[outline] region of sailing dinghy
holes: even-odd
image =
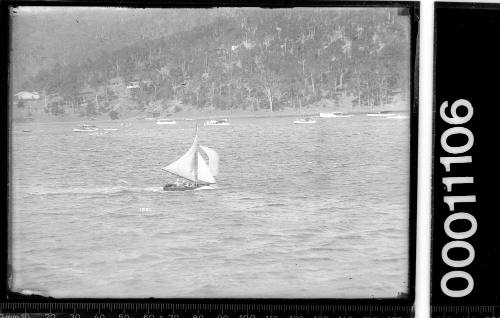
[[[218,174],[219,157],[216,151],[208,147],[199,144],[198,136],[196,131],[193,143],[187,152],[177,160],[162,169],[178,177],[177,183],[167,184],[162,188],[166,191],[181,191],[192,190],[204,187],[208,187],[216,182],[215,178]],[[200,153],[204,152],[208,158],[208,164]]]

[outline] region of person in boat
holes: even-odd
[[[176,183],[167,183],[164,187],[164,189],[171,188],[179,188],[184,186],[184,182],[182,181],[180,180],[182,179],[177,178],[175,182]]]

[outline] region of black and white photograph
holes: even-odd
[[[294,298],[386,299],[403,298],[411,294],[411,157],[410,152],[414,110],[411,18],[406,7],[305,7],[283,8],[236,7],[204,8],[146,8],[55,6],[19,6],[10,8],[9,115],[9,289],[16,293],[64,298]]]

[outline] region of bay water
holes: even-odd
[[[221,157],[216,189],[166,193],[161,186],[176,179],[160,169],[178,158],[190,148],[195,132],[195,122],[179,120],[176,125],[157,125],[151,121],[115,122],[96,122],[97,127],[120,129],[97,134],[72,132],[78,123],[14,123],[11,128],[10,183],[11,260],[13,272],[13,290],[40,290],[53,297],[212,297],[267,298],[396,297],[399,292],[407,292],[409,259],[409,121],[358,115],[348,118],[317,118],[317,124],[293,124],[294,117],[232,119],[230,126],[200,126],[198,133],[200,143],[217,151]]]

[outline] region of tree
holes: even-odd
[[[394,17],[392,9],[366,10],[256,10],[235,10],[203,26],[157,38],[160,33],[154,26],[143,27],[148,35],[131,45],[125,45],[114,51],[103,50],[96,58],[80,59],[81,63],[55,64],[53,68],[40,71],[24,89],[29,90],[45,90],[48,94],[58,92],[76,110],[75,96],[83,88],[89,86],[97,92],[103,92],[107,100],[116,97],[106,89],[109,79],[119,75],[128,80],[141,82],[140,87],[132,96],[139,109],[155,101],[177,99],[201,109],[211,107],[224,109],[231,108],[249,108],[256,109],[261,106],[273,112],[285,104],[299,109],[320,98],[335,99],[339,93],[356,96],[359,107],[385,105],[394,91],[409,92],[409,46],[408,19]],[[95,106],[99,111],[106,109],[96,93]]]
[[[92,101],[88,101],[87,103],[86,114],[92,116],[97,114],[96,110],[96,106]]]
[[[113,110],[112,109],[109,113],[109,117],[113,120],[115,120],[119,119],[119,115],[117,111]]]

